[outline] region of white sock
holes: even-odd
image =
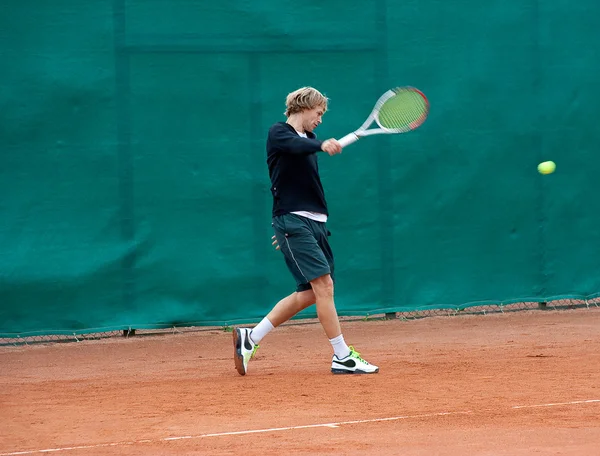
[[[250,337],[255,344],[259,344],[262,339],[272,330],[275,328],[266,316],[258,325],[251,330]]]
[[[334,338],[329,340],[333,348],[334,352],[338,359],[344,358],[350,355],[350,349],[346,344],[344,338],[342,334]]]

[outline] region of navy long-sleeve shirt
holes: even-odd
[[[327,205],[322,184],[319,176],[317,152],[321,151],[322,141],[316,139],[315,133],[307,132],[308,138],[300,137],[292,126],[284,122],[277,122],[269,130],[266,147],[267,151],[267,161],[271,183],[271,190],[273,197],[272,215],[276,216],[297,211],[308,211],[328,215]]]

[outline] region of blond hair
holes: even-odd
[[[328,98],[316,89],[311,87],[303,87],[288,94],[286,98],[286,108],[285,115],[288,117],[293,114],[299,113],[305,110],[310,110],[322,106],[325,112],[327,110]]]

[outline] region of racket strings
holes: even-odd
[[[379,111],[378,116],[378,120],[381,127],[391,130],[406,130],[414,128],[422,123],[426,115],[428,108],[426,100],[417,92],[409,90],[399,92],[384,102]]]

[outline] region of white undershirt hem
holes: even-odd
[[[293,214],[299,215],[316,221],[324,223],[326,222],[328,218],[326,214],[316,213],[317,212],[303,211],[294,211]]]

